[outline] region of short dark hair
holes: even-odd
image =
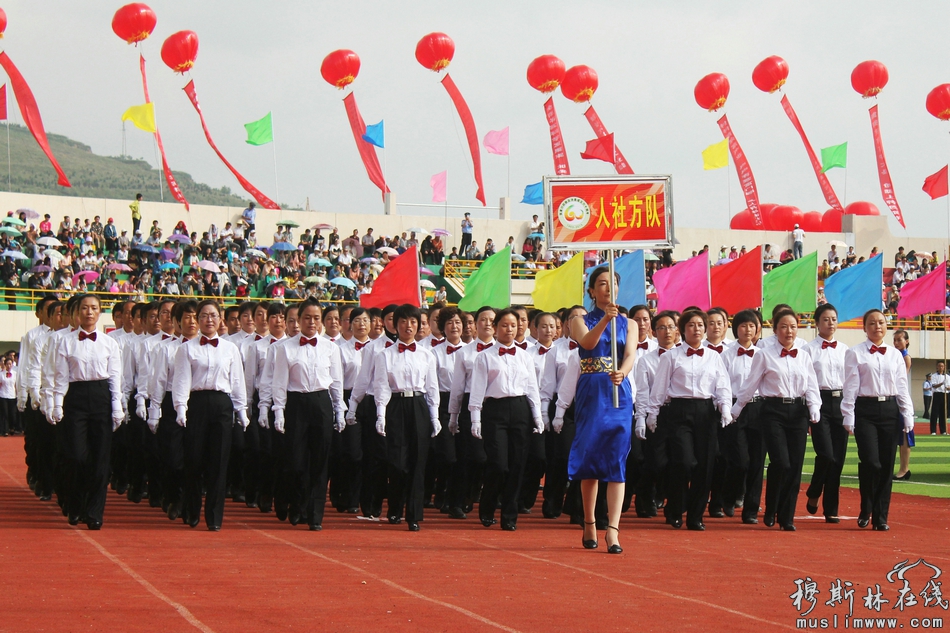
[[[817,307],[814,313],[813,319],[817,325],[817,323],[823,314],[828,311],[834,311],[837,316],[837,309],[833,305],[829,303],[825,303]]]
[[[686,325],[694,318],[698,317],[703,321],[704,328],[708,326],[708,317],[705,311],[697,309],[686,309],[682,314],[677,323],[677,326],[681,336],[685,338],[685,333]]]
[[[224,315],[225,319],[229,318],[233,314],[239,314],[240,310],[240,305],[232,305],[225,308]]]
[[[648,318],[652,318],[652,312],[648,306],[643,304],[638,304],[629,308],[629,315],[634,318],[638,312],[645,310],[648,314]]]
[[[777,313],[783,310],[792,310],[792,307],[788,304],[781,303],[773,307],[772,312],[772,323],[774,323],[776,320]]]
[[[245,301],[238,306],[239,316],[244,314],[245,312],[249,312],[253,315],[256,308],[256,303],[252,301]]]
[[[53,316],[57,308],[60,308],[64,305],[61,301],[53,299],[47,299],[46,304],[46,314],[48,318]]]
[[[367,309],[360,307],[351,307],[347,306],[350,311],[350,319],[351,321],[365,314],[366,314],[372,318]]]
[[[284,306],[278,302],[273,302],[268,305],[267,310],[267,317],[269,318],[276,315],[284,315]]]
[[[197,301],[192,299],[188,299],[177,302],[173,311],[173,318],[179,323],[182,321],[184,314],[189,313],[197,314],[199,306]]]
[[[727,325],[729,321],[729,314],[724,308],[720,307],[714,307],[707,311],[707,315],[720,314],[723,318]]]
[[[507,308],[496,312],[494,320],[493,325],[497,328],[502,318],[509,315],[514,316],[517,322],[520,318],[518,312],[513,308]]]
[[[339,306],[333,305],[328,305],[322,309],[323,318],[326,318],[327,315],[332,312],[336,312],[339,317],[340,311]]]
[[[494,313],[496,312],[496,310],[490,306],[481,306],[475,313],[475,319],[478,320],[478,319],[483,312],[490,311]]]
[[[415,319],[418,325],[421,323],[421,312],[418,307],[410,304],[402,304],[393,311],[393,323],[394,327],[397,326],[400,321]]]
[[[37,316],[43,311],[47,303],[55,300],[54,298],[49,296],[45,296],[38,301],[36,305],[35,312]]]
[[[793,309],[787,308],[774,313],[773,314],[772,328],[773,332],[780,320],[788,316],[792,316],[795,320],[796,324],[798,324],[798,315]]]
[[[313,306],[317,307],[320,312],[322,319],[323,311],[322,307],[320,303],[317,299],[311,297],[305,300],[298,304],[298,315],[301,315],[308,308]]]
[[[200,314],[204,307],[209,306],[213,306],[216,310],[219,316],[221,315],[222,311],[221,305],[217,301],[213,299],[205,299],[198,303],[197,309],[197,313]]]
[[[458,315],[464,326],[464,314],[456,307],[452,306],[450,307],[445,307],[440,310],[437,322],[439,331],[444,333],[445,327],[450,320]]]
[[[651,322],[651,328],[655,330],[660,320],[664,318],[669,318],[673,321],[674,325],[676,324],[679,316],[675,311],[665,310],[658,313],[652,317]]]
[[[745,323],[751,322],[756,324],[757,328],[760,324],[759,318],[756,312],[750,309],[739,311],[733,318],[732,323],[732,331],[734,336],[738,339],[738,330],[739,326]]]

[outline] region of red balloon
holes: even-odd
[[[880,93],[887,83],[889,78],[888,72],[884,64],[880,62],[872,60],[868,60],[857,65],[854,69],[851,75],[851,83],[853,88],[866,99],[875,96]]]
[[[4,33],[7,26],[7,17],[5,11],[0,7],[0,38],[2,38]]]
[[[789,72],[788,64],[780,57],[776,56],[772,56],[765,59],[754,68],[752,75],[752,79],[755,86],[761,90],[768,93],[773,93],[781,88],[786,82]]]
[[[805,213],[800,223],[802,229],[807,232],[822,232],[822,213],[818,211],[810,211]]]
[[[157,18],[152,9],[143,3],[133,3],[124,6],[117,10],[112,21],[112,30],[123,40],[130,44],[136,43],[147,39],[155,29]]]
[[[840,233],[842,229],[842,222],[843,212],[836,209],[829,209],[822,214],[822,219],[821,223],[823,232],[833,232]]]
[[[529,65],[527,69],[527,80],[530,86],[543,93],[550,93],[557,89],[564,77],[565,73],[565,66],[564,62],[554,55],[543,55],[533,60]]]
[[[762,220],[762,224],[759,228],[763,230],[778,230],[772,228],[771,221],[771,213],[779,205],[772,203],[760,203],[759,208]]]
[[[583,65],[580,65],[569,68],[566,72],[560,86],[563,95],[567,98],[578,103],[588,101],[588,103],[599,86],[597,72],[588,66]]]
[[[847,214],[869,216],[876,216],[881,214],[877,206],[870,202],[864,201],[855,201],[845,207],[844,213]]]
[[[756,224],[754,214],[747,208],[733,216],[730,222],[730,228],[736,230],[755,230],[759,228]]]
[[[941,120],[945,121],[950,120],[950,84],[943,84],[933,89],[928,95],[926,99],[926,107],[929,113]]]
[[[780,205],[773,208],[769,216],[771,230],[784,231],[792,231],[796,224],[801,225],[804,213],[797,207],[786,205]]]
[[[454,42],[448,35],[438,32],[434,32],[423,37],[417,44],[415,54],[417,61],[426,68],[435,72],[439,72],[448,67],[454,57],[455,47]]]
[[[730,85],[727,77],[721,73],[712,73],[702,78],[696,85],[694,89],[694,96],[696,101],[699,106],[711,112],[715,112],[724,106],[728,97],[730,90]]]
[[[175,72],[183,74],[193,67],[198,53],[198,37],[196,33],[189,30],[177,32],[169,36],[162,45],[161,56],[164,63]]]
[[[323,78],[330,84],[342,90],[354,81],[358,75],[360,68],[360,60],[357,54],[351,50],[341,49],[332,52],[325,57],[321,65],[320,71]]]

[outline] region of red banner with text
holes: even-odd
[[[162,166],[165,177],[171,193],[175,200],[184,205],[186,211],[190,211],[190,207],[188,202],[184,196],[168,164],[161,136],[156,125],[155,137],[162,161]],[[146,74],[146,63],[143,55],[140,54],[140,68],[142,79],[144,95],[146,103],[151,103],[148,88]]]
[[[843,208],[830,182],[827,177],[822,171],[822,165],[820,161],[807,138],[803,128],[797,115],[790,103],[786,95],[782,97],[781,104],[791,122],[802,139],[805,148],[814,170],[824,197],[826,201],[832,208],[843,212]]]
[[[731,128],[726,115],[724,115],[717,121],[724,137],[728,141],[730,153],[734,162],[747,207],[753,215],[758,227],[762,229],[764,225],[760,208],[756,184],[751,167]]]
[[[463,125],[468,143],[473,164],[473,170],[477,188],[475,198],[486,206],[482,175],[479,141],[473,117],[467,104],[448,72],[441,82],[451,98]]]
[[[884,153],[878,114],[878,107],[875,103],[869,110],[876,157],[883,200],[898,221],[902,227],[906,228],[901,211],[895,195]]]
[[[549,125],[553,159],[555,168],[555,174],[560,175],[570,175],[570,169],[561,131],[552,96],[544,104],[544,108],[547,121]]]

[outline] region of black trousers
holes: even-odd
[[[182,501],[182,489],[184,478],[184,446],[185,428],[177,424],[177,417],[172,400],[171,392],[165,394],[161,407],[161,415],[157,435],[160,460],[162,467],[162,487],[166,502],[172,503]]]
[[[723,490],[723,495],[726,502],[737,504],[741,502],[743,518],[756,518],[760,501],[766,450],[760,428],[761,401],[747,403],[737,420],[730,426],[736,428],[732,443],[726,445],[724,452],[727,463],[725,484]]]
[[[801,481],[801,474],[807,442],[808,419],[809,413],[806,405],[801,402],[785,404],[779,401],[765,399],[761,414],[762,430],[769,458],[768,483],[766,493],[765,512],[767,516],[775,515],[780,525],[792,525]]]
[[[183,489],[183,506],[186,518],[193,523],[199,519],[202,503],[202,483],[206,489],[205,518],[207,526],[221,528],[224,510],[227,472],[231,445],[234,411],[230,395],[217,391],[193,391],[189,398],[184,439],[184,453],[185,479]]]
[[[458,252],[460,258],[464,258],[464,254],[467,248],[471,245],[473,237],[473,233],[465,233],[463,232],[461,236],[460,246]]]
[[[128,471],[129,476],[130,490],[133,495],[148,492],[149,499],[156,499],[161,496],[160,477],[159,473],[160,461],[158,444],[156,436],[151,433],[146,420],[139,418],[135,412],[136,406],[135,398],[131,397],[128,404],[129,416],[128,428],[126,434],[129,458]],[[150,406],[146,400],[146,409]]]
[[[464,509],[473,503],[480,495],[482,476],[487,457],[484,446],[484,440],[476,438],[471,434],[471,417],[468,408],[470,394],[466,393],[463,397],[458,418],[459,432],[454,436],[457,462],[456,475],[449,483],[447,494],[447,502],[449,506]]]
[[[245,463],[246,433],[244,428],[234,420],[232,420],[231,432],[232,436],[230,454],[227,473],[227,485],[226,489],[235,498],[245,495]]]
[[[57,428],[50,424],[40,410],[32,411],[34,418],[33,428],[34,432],[34,463],[33,470],[37,479],[36,492],[38,496],[51,495],[56,487],[57,457],[59,451],[57,443]],[[109,414],[110,420],[110,434],[111,432],[111,402],[110,404]],[[64,398],[64,418],[66,413]]]
[[[427,403],[423,396],[401,397],[394,393],[386,409],[386,459],[389,482],[388,491],[388,517],[402,518],[405,509],[405,519],[410,523],[420,522],[423,518],[424,496],[424,480],[432,427]]]
[[[887,523],[892,485],[892,477],[898,438],[903,430],[902,418],[896,399],[880,402],[875,398],[859,398],[855,402],[855,428],[854,432],[859,458],[859,484],[861,499],[861,515],[870,517],[874,525],[882,525]]]
[[[546,433],[541,434],[533,433],[533,428],[529,428],[527,440],[525,466],[520,498],[520,505],[525,509],[530,510],[536,502],[543,478],[546,471]]]
[[[360,492],[360,508],[363,515],[369,517],[380,517],[382,510],[382,504],[387,495],[386,438],[379,435],[376,430],[376,406],[374,396],[367,394],[359,404],[357,409],[356,416],[360,430],[362,454],[362,480]]]
[[[102,522],[109,481],[109,462],[113,432],[111,416],[111,391],[107,380],[70,383],[63,401],[64,418],[58,425],[61,436],[64,462],[66,468],[65,487],[65,501],[68,514],[72,516],[86,517],[89,521]]]
[[[322,525],[327,494],[328,468],[331,438],[334,423],[332,406],[328,390],[306,393],[288,392],[285,414],[285,439],[279,465],[284,472],[289,491],[288,497],[291,515],[297,512],[307,515],[310,526]]]
[[[17,430],[17,419],[16,398],[11,399],[0,398],[0,435],[6,435]]]
[[[244,445],[243,478],[245,489],[245,495],[248,502],[258,501],[262,495],[267,499],[273,499],[276,476],[276,466],[272,426],[261,428],[258,422],[259,412],[259,394],[255,391],[249,413],[253,412],[251,421],[244,433]]]
[[[330,481],[330,497],[332,505],[339,511],[351,510],[359,507],[362,478],[362,438],[360,425],[347,425],[341,433],[332,433],[329,473]],[[348,403],[352,390],[344,390],[344,401]]]
[[[545,518],[558,518],[565,509],[565,499],[569,489],[568,468],[568,460],[576,429],[574,418],[574,403],[564,413],[564,423],[560,433],[546,432],[541,436],[545,439],[546,459],[546,464],[542,511]],[[556,413],[556,396],[549,406],[549,416],[552,421]],[[579,490],[579,485],[570,487]]]
[[[448,429],[450,415],[448,411],[450,396],[450,392],[440,392],[439,420],[443,428],[435,438],[431,438],[429,454],[426,466],[425,493],[425,501],[434,498],[434,506],[441,509],[446,503],[447,493],[457,460],[456,439]]]
[[[719,425],[720,415],[712,400],[674,398],[669,402],[668,427],[661,436],[661,447],[669,462],[667,518],[680,521],[685,510],[688,524],[701,523],[708,499],[713,467],[717,450],[717,439],[716,430]],[[657,433],[661,432],[658,420]]]
[[[479,517],[483,520],[494,519],[496,505],[500,496],[502,524],[516,525],[518,514],[518,505],[532,424],[532,416],[526,396],[497,399],[486,399],[483,404],[482,415],[482,434],[487,461],[485,465],[484,482],[479,503]]]
[[[842,427],[841,396],[832,396],[831,391],[821,391],[822,402],[820,422],[811,426],[812,444],[816,454],[813,475],[806,494],[809,499],[816,499],[822,496],[822,506],[824,517],[838,517],[840,490],[840,478],[847,452],[848,432]]]
[[[948,395],[943,393],[934,391],[933,398],[931,405],[930,424],[930,431],[932,435],[938,432],[945,435],[947,432],[947,413],[946,406]]]
[[[724,428],[717,424],[717,442],[718,450],[715,459],[710,484],[710,491],[709,508],[710,514],[717,511],[721,511],[728,505],[734,504],[734,499],[728,499],[725,493],[726,480],[728,475],[728,462],[726,452],[733,450],[733,446],[737,441],[738,430],[735,423]]]

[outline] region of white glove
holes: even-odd
[[[63,411],[62,407],[54,407],[49,416],[48,420],[50,424],[55,425],[63,419]]]
[[[336,417],[334,428],[338,433],[342,433],[346,426],[347,426],[344,413],[339,413]]]
[[[351,424],[356,424],[356,407],[350,406],[345,414],[345,418],[348,424],[353,425]]]
[[[116,401],[112,401],[112,409],[113,431],[117,430],[118,428],[126,418],[126,415],[123,408],[122,404]]]
[[[384,417],[377,417],[376,424],[376,430],[379,435],[385,437],[386,435],[386,422]]]
[[[534,425],[533,434],[542,434],[545,429],[545,425],[543,420],[540,416],[534,419]]]
[[[651,432],[655,432],[657,427],[657,419],[655,414],[649,414],[646,419],[645,424]]]
[[[481,422],[472,421],[471,432],[473,436],[478,439],[482,439],[481,428]]]
[[[38,389],[29,389],[29,395],[32,402],[32,407],[35,411],[38,407],[41,399]]]
[[[285,432],[285,417],[283,409],[279,409],[274,411],[275,418],[274,423],[274,429],[278,432],[282,434]]]
[[[431,437],[434,438],[438,436],[442,429],[442,426],[438,418],[433,417],[431,421],[433,431],[432,432]]]
[[[913,420],[909,421],[905,420],[904,426],[903,428],[906,433],[910,433],[914,431],[915,426]]]
[[[160,419],[156,417],[152,417],[147,419],[147,423],[150,430],[153,434],[156,434],[159,425]]]
[[[646,440],[646,424],[645,419],[641,418],[637,418],[637,419],[634,431],[637,438],[641,440]]]
[[[35,399],[31,399],[31,408],[36,411],[39,407],[38,401]]]
[[[734,418],[738,419],[741,413],[742,409],[737,402],[732,408],[731,410],[731,414]]]
[[[148,415],[144,400],[136,398],[136,408],[135,412],[138,417],[143,420],[148,420]]]
[[[810,412],[809,418],[811,424],[818,424],[820,421],[820,408],[817,408],[813,410],[810,409],[809,414]]]
[[[850,424],[846,422],[844,424],[843,422],[843,427],[849,434],[853,435],[855,426],[853,420]]]
[[[259,407],[259,414],[258,423],[260,427],[265,429],[269,428],[269,409],[265,406]]]
[[[176,421],[179,426],[186,428],[186,407],[180,407],[176,409],[176,414],[177,418]]]
[[[459,432],[458,419],[459,413],[450,414],[450,419],[448,427],[450,433],[454,435]]]
[[[550,417],[548,413],[542,405],[542,411],[541,415],[544,428],[544,430],[549,431],[551,430],[551,422]]]
[[[554,432],[559,434],[562,431],[564,423],[564,410],[559,408],[558,408],[554,418],[551,423],[551,426]]]
[[[247,412],[244,408],[237,413],[237,419],[238,423],[242,426],[242,428],[246,430],[249,425],[250,421],[248,417]]]
[[[721,417],[721,425],[723,429],[733,423],[733,419],[731,415],[732,414],[726,414]]]
[[[25,412],[26,408],[25,402],[21,402],[18,398],[17,403],[17,410],[21,413]]]

